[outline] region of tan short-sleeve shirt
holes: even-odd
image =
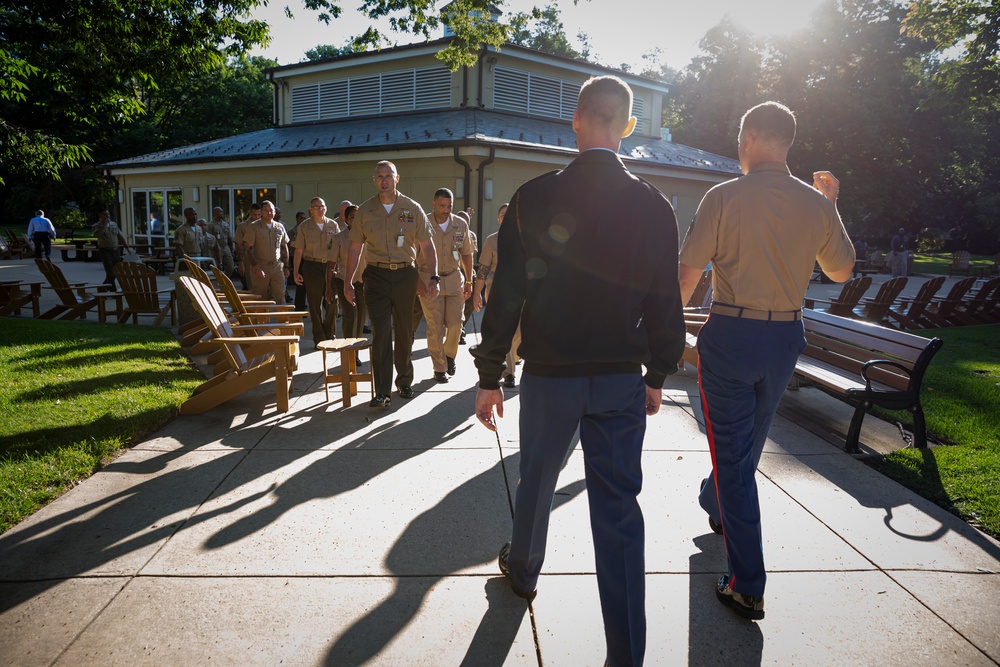
[[[347,280],[346,272],[348,268],[350,239],[350,229],[345,226],[336,236],[327,256],[328,262],[336,262],[336,276],[342,280]],[[358,283],[363,282],[362,277],[364,271],[367,265],[365,254],[363,251],[360,255],[353,282]]]
[[[301,251],[304,260],[327,261],[328,254],[334,244],[334,239],[341,230],[337,222],[329,218],[324,218],[322,230],[314,220],[308,219],[298,225],[295,239],[291,244],[297,251]]]
[[[283,251],[283,246],[287,249],[288,238],[284,226],[278,222],[274,222],[270,227],[261,220],[248,225],[244,238],[244,242],[257,261],[267,262],[272,260],[280,262],[287,262],[287,256]]]
[[[680,262],[696,269],[711,263],[713,270],[713,301],[763,311],[791,311],[800,309],[816,260],[825,270],[836,271],[854,263],[854,250],[835,206],[816,189],[791,175],[784,163],[771,162],[756,165],[748,174],[713,187],[703,198],[680,252]]]
[[[479,274],[485,281],[487,292],[492,284],[498,260],[497,250],[498,246],[498,231],[485,238],[481,255],[479,261]]]
[[[185,223],[178,228],[175,232],[174,241],[174,245],[181,245],[184,253],[190,256],[198,256],[201,251],[203,233],[200,227],[196,226],[192,226]]]
[[[213,220],[207,224],[207,232],[216,237],[220,246],[224,251],[229,249],[232,236],[228,224],[224,221],[217,221]]]
[[[376,195],[360,205],[356,214],[350,237],[351,242],[366,244],[366,259],[369,264],[380,263],[413,263],[416,258],[416,248],[418,244],[431,238],[431,231],[425,213],[419,204],[405,195],[397,193],[396,201],[388,213]]]
[[[434,221],[433,216],[428,216],[437,256],[437,270],[439,275],[448,275],[461,268],[461,256],[466,255],[472,255],[475,250],[468,224],[464,219],[451,215],[444,230]],[[429,278],[430,273],[423,258],[421,256],[418,265],[423,277]],[[472,280],[467,275],[466,280]]]

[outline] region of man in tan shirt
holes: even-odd
[[[261,203],[261,218],[248,227],[244,240],[246,248],[246,258],[249,264],[248,270],[253,276],[253,290],[264,299],[273,301],[278,304],[285,304],[285,280],[290,272],[287,266],[288,254],[288,236],[283,224],[274,220],[275,208],[272,202],[266,200]]]
[[[329,253],[334,244],[336,235],[341,231],[338,224],[326,216],[327,206],[322,198],[316,197],[310,201],[309,218],[297,226],[295,239],[291,244],[295,248],[294,259],[294,280],[297,285],[304,285],[313,335],[314,344],[337,337],[335,329],[338,299],[334,298],[330,302],[325,299],[326,272]]]
[[[354,225],[351,229],[348,266],[344,278],[344,295],[349,303],[355,304],[355,275],[362,251],[366,253],[367,267],[364,272],[364,294],[372,326],[373,342],[371,353],[376,395],[370,407],[387,407],[391,404],[392,366],[396,369],[396,385],[402,398],[413,397],[412,332],[412,317],[418,274],[414,264],[418,245],[428,260],[429,281],[428,298],[435,299],[438,293],[440,278],[437,274],[437,257],[427,217],[417,202],[397,191],[399,175],[394,163],[383,161],[376,165],[373,180],[378,193],[360,205]]]
[[[475,285],[474,307],[477,312],[481,310],[488,299],[498,261],[498,242],[499,232],[495,232],[487,237],[484,241],[479,263],[479,276],[480,284],[485,284],[482,291]],[[504,376],[504,386],[511,389],[516,385],[514,372],[516,367],[517,359],[516,351],[521,339],[520,332],[519,325],[512,339],[511,345],[506,357],[506,372]],[[498,210],[498,225],[502,225],[508,206],[505,202]]]
[[[249,264],[247,260],[245,239],[247,232],[252,224],[261,218],[261,207],[259,203],[254,203],[250,206],[249,213],[249,217],[238,224],[234,232],[233,240],[234,246],[234,261],[236,265],[238,273],[242,280],[244,289],[252,289],[252,273],[249,269]]]
[[[419,299],[427,324],[426,334],[428,351],[432,360],[435,382],[444,383],[456,372],[455,362],[462,330],[464,301],[472,292],[472,266],[473,248],[468,222],[452,213],[453,193],[445,187],[436,191],[432,204],[433,208],[430,218],[432,235],[437,255],[437,268],[440,278],[440,294],[432,300],[425,297],[432,273],[426,256],[421,253],[418,258],[418,268],[422,287],[418,292]]]
[[[703,198],[679,255],[680,302],[687,303],[708,261],[713,267],[713,302],[710,315],[698,336],[700,392],[713,465],[713,476],[703,481],[699,501],[708,514],[711,530],[724,535],[729,570],[716,585],[716,597],[746,619],[758,620],[764,617],[765,572],[762,549],[761,520],[755,473],[773,416],[805,343],[800,309],[816,261],[832,280],[843,283],[851,277],[856,255],[835,207],[839,184],[830,172],[815,172],[813,187],[791,176],[786,161],[795,136],[795,119],[788,107],[769,101],[748,110],[741,122],[737,147],[744,176],[713,187]]]
[[[234,261],[232,249],[233,244],[232,237],[232,233],[227,222],[224,218],[224,213],[221,207],[217,206],[213,208],[213,219],[208,223],[206,231],[217,239],[221,260],[221,267],[228,277],[232,275],[234,268]]]

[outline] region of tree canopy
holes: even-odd
[[[0,90],[0,183],[12,175],[59,178],[62,167],[75,167],[92,157],[96,134],[117,123],[124,125],[147,112],[145,104],[156,89],[179,85],[190,77],[219,67],[228,57],[238,57],[269,40],[267,23],[252,18],[253,12],[267,0],[38,0],[26,3],[5,3],[0,12]],[[457,36],[439,56],[452,67],[473,62],[480,43],[503,44],[509,36],[510,26],[489,22],[488,2],[484,0],[454,0],[438,17],[427,0],[362,0],[358,9],[372,19],[389,18],[392,29],[426,36],[442,22],[451,25]],[[305,8],[320,11],[319,20],[329,22],[341,14],[340,0],[301,0]],[[381,44],[385,37],[371,28],[354,40],[357,45]]]

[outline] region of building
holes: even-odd
[[[377,160],[390,159],[400,169],[400,191],[418,200],[429,210],[434,191],[445,186],[456,192],[455,210],[471,206],[477,211],[472,226],[481,238],[497,229],[497,210],[521,184],[539,174],[565,166],[576,155],[571,120],[580,87],[591,76],[611,73],[621,77],[633,88],[636,131],[622,143],[621,155],[631,170],[656,185],[674,204],[683,234],[706,190],[740,172],[737,161],[671,142],[668,131],[660,128],[661,109],[669,87],[657,81],[521,47],[481,48],[476,66],[451,72],[434,55],[450,41],[448,37],[430,42],[279,67],[267,73],[274,88],[274,126],[268,129],[113,162],[103,166],[118,180],[122,230],[137,243],[162,244],[183,221],[182,208],[192,206],[209,219],[212,206],[221,206],[231,226],[243,219],[251,203],[269,199],[281,209],[286,222],[298,211],[306,211],[311,197],[323,196],[332,211],[344,198],[359,203],[376,193],[371,178]],[[153,230],[150,220],[168,222]]]

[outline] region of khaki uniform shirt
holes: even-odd
[[[119,228],[114,221],[110,221],[102,228],[99,224],[96,228],[94,233],[97,239],[97,246],[100,248],[113,249],[117,249],[119,244],[119,236],[121,233]]]
[[[324,218],[322,231],[316,222],[309,218],[297,226],[295,239],[292,244],[296,251],[302,253],[302,259],[306,260],[326,262],[328,258],[328,254],[334,245],[334,239],[341,230],[337,222],[329,218]]]
[[[479,273],[480,279],[485,280],[487,294],[492,284],[498,260],[497,254],[498,242],[498,232],[494,232],[485,239],[479,261]]]
[[[229,251],[231,247],[232,237],[228,224],[224,221],[218,222],[213,220],[207,223],[207,232],[217,239],[221,252],[224,254]]]
[[[217,239],[212,233],[203,233],[200,254],[201,256],[208,257],[215,259],[219,257],[219,247]]]
[[[248,248],[248,252],[252,253],[257,262],[261,262],[266,265],[274,261],[287,263],[287,249],[288,237],[284,226],[279,222],[273,222],[271,229],[261,219],[249,225],[244,237],[244,242]]]
[[[348,267],[350,239],[350,229],[344,226],[342,230],[337,234],[331,248],[328,252],[327,261],[336,263],[336,276],[342,280],[347,280],[346,272]],[[362,252],[360,256],[357,268],[354,277],[353,283],[359,283],[363,282],[363,273],[367,265],[366,257],[366,253]]]
[[[431,230],[424,211],[418,203],[403,194],[397,193],[396,201],[388,213],[377,195],[362,203],[355,216],[355,220],[350,235],[350,241],[366,245],[365,254],[368,264],[387,263],[413,263],[416,258],[416,249],[418,244],[431,238]]]
[[[854,250],[835,206],[815,188],[792,176],[784,163],[772,162],[756,165],[748,174],[713,187],[703,198],[680,251],[680,261],[689,267],[700,268],[711,262],[713,270],[713,302],[764,311],[792,311],[800,309],[816,260],[824,270],[836,271],[854,263]]]
[[[462,268],[461,259],[462,255],[472,255],[475,249],[472,240],[468,224],[461,218],[451,215],[443,232],[441,226],[436,223],[432,215],[428,217],[437,256],[437,267],[438,275],[444,277]],[[422,279],[426,284],[429,280],[430,272],[422,255],[417,263]],[[471,281],[471,276],[465,278]]]
[[[181,245],[184,253],[190,256],[200,256],[203,237],[203,231],[196,225],[192,226],[185,223],[175,231],[174,240],[174,246]]]

